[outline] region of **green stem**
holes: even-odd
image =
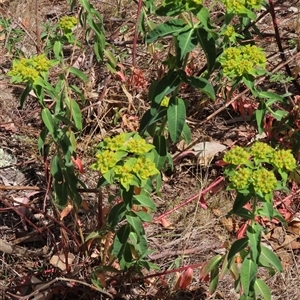
[[[167,117],[165,116],[163,119],[159,129],[158,134],[159,136],[163,135],[167,121]]]
[[[256,217],[255,213],[257,204],[257,198],[255,197],[253,201],[253,208],[252,209],[253,217],[251,221],[251,225],[253,225],[255,222],[255,215]]]

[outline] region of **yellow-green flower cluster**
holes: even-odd
[[[112,151],[116,151],[122,147],[125,144],[126,140],[126,134],[124,133],[120,133],[122,134],[116,135],[116,136],[112,138],[108,136],[104,138],[104,142],[105,148],[106,148]]]
[[[223,2],[225,6],[228,13],[239,14],[246,13],[247,9],[247,8],[251,10],[256,9],[261,9],[261,8],[263,1],[264,0],[223,0]]]
[[[276,187],[277,181],[275,176],[273,172],[269,171],[264,168],[258,168],[260,169],[254,171],[252,174],[252,182],[255,192],[264,194],[268,194],[272,192]]]
[[[117,178],[120,181],[121,185],[125,187],[125,188],[129,188],[129,186],[132,180],[134,175],[131,173],[132,171],[131,167],[130,169],[126,164],[124,165],[119,165],[114,168],[114,172]]]
[[[48,60],[44,54],[36,56],[35,56],[31,58],[22,58],[19,60],[14,60],[12,69],[8,72],[8,75],[12,77],[14,82],[29,82],[33,83],[39,76],[42,72],[48,72],[51,66],[51,62]]]
[[[271,158],[271,163],[276,167],[281,170],[284,169],[289,171],[293,171],[296,167],[296,161],[292,153],[291,154],[291,150],[278,150],[274,152],[272,157]]]
[[[91,167],[95,170],[99,170],[105,178],[107,180],[117,180],[128,191],[131,185],[136,186],[140,184],[140,187],[144,186],[148,178],[159,173],[154,163],[151,159],[151,153],[147,153],[155,147],[149,144],[137,134],[133,135],[133,133],[122,133],[114,137],[105,137],[102,143],[100,143],[101,151],[96,154],[97,161]]]
[[[272,147],[265,143],[261,142],[255,142],[252,146],[250,152],[253,157],[260,160],[266,160],[272,153],[273,155],[274,150]]]
[[[105,150],[105,151],[97,153],[96,156],[97,159],[96,163],[92,165],[92,168],[96,170],[98,170],[103,174],[107,173],[109,170],[115,166],[118,160],[114,152],[113,151]]]
[[[65,16],[61,18],[60,17],[59,26],[64,32],[69,32],[76,26],[77,22],[78,22],[76,17],[72,16]]]
[[[236,146],[225,154],[223,160],[229,164],[236,165],[245,164],[248,162],[250,154],[244,149],[242,147]]]
[[[262,5],[264,1],[262,0],[246,0],[246,6],[250,9],[256,9],[260,10]]]
[[[235,30],[233,26],[232,25],[228,25],[230,26],[227,26],[226,31],[225,29],[224,35],[228,37],[229,38],[233,36],[235,32]]]
[[[187,0],[188,4],[191,4],[202,5],[203,0]]]
[[[154,175],[159,173],[159,172],[156,167],[154,162],[153,162],[149,159],[143,156],[138,158],[137,159],[133,167],[133,171],[143,180],[145,180],[150,177]]]
[[[239,168],[239,169],[234,172],[234,173],[229,179],[235,189],[240,190],[246,188],[249,184],[251,177],[252,172],[250,168]]]
[[[136,137],[130,139],[127,143],[126,146],[126,150],[131,153],[133,153],[137,155],[142,155],[148,152],[152,149],[154,148],[154,146],[149,144],[147,144],[145,140],[138,136],[134,136]]]
[[[245,45],[247,46],[231,47],[227,48],[220,57],[220,62],[223,68],[224,75],[231,78],[238,77],[248,74],[253,74],[257,68],[265,69],[266,62],[266,58],[264,54],[262,49],[254,45]]]

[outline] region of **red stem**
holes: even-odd
[[[153,219],[153,223],[158,221],[170,214],[182,207],[186,205],[196,199],[198,199],[198,200],[208,192],[214,187],[220,183],[224,180],[224,177],[220,177],[222,176],[219,177],[205,189],[200,192],[172,209]],[[150,224],[144,224],[144,227],[148,226]]]

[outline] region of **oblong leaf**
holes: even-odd
[[[258,269],[258,267],[256,263],[251,259],[248,256],[243,262],[241,267],[240,278],[241,284],[243,289],[243,293],[246,295],[253,292],[254,290],[254,284],[255,282]]]
[[[185,26],[185,24],[182,20],[176,19],[174,20],[170,20],[164,23],[159,25],[151,31],[149,33],[147,36],[147,43],[151,43],[155,41],[159,38],[170,35],[175,36],[176,36],[182,31]]]
[[[261,266],[268,267],[274,267],[278,272],[282,272],[283,270],[282,264],[281,263],[279,259],[274,252],[265,246],[263,245],[261,245],[261,251],[259,259],[259,263]]]
[[[184,102],[181,98],[173,99],[176,101],[171,101],[171,102],[168,108],[167,113],[168,128],[169,132],[171,138],[174,143],[178,142],[181,136],[184,127],[186,116],[186,107]]]
[[[53,119],[53,117],[49,109],[48,108],[44,108],[42,111],[41,116],[44,123],[48,130],[54,138],[55,136],[56,138],[55,130],[56,132],[56,127],[55,123]]]
[[[183,30],[189,29],[188,30],[180,33],[177,37],[178,42],[180,51],[180,59],[183,59],[187,53],[191,52],[196,46],[197,44],[197,36],[194,31],[194,28],[190,26],[189,26]]]
[[[200,77],[194,77],[184,76],[183,74],[182,80],[184,81],[190,85],[198,89],[208,96],[210,99],[215,100],[216,98],[214,89],[212,85],[209,81],[204,78]]]
[[[218,254],[212,258],[201,268],[200,273],[200,280],[204,278],[217,266],[218,266],[221,261],[223,257],[222,255]]]
[[[260,279],[257,278],[254,285],[255,292],[255,296],[262,296],[262,299],[267,300],[271,300],[271,293],[269,288],[265,282]]]
[[[209,73],[213,70],[216,62],[216,56],[217,58],[215,43],[214,39],[212,37],[208,31],[202,28],[198,28],[196,31],[197,35],[197,38],[207,58],[207,69]]]
[[[80,79],[86,83],[89,81],[88,77],[80,70],[79,69],[74,67],[70,67],[69,70],[69,72],[73,74]]]
[[[248,243],[249,241],[247,237],[236,240],[234,243],[233,243],[229,251],[228,256],[228,263],[231,264],[231,261],[237,253],[244,249],[248,246]]]
[[[156,153],[154,162],[156,166],[156,167],[159,171],[164,165],[166,161],[167,155],[167,148],[166,139],[164,136],[160,135],[155,135],[153,140],[153,144],[155,147],[155,151]]]
[[[156,211],[156,207],[154,202],[153,201],[149,196],[141,195],[133,195],[134,199],[133,203],[142,206],[149,208],[154,211]]]

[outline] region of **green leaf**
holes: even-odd
[[[248,246],[248,237],[247,237],[236,240],[234,243],[233,243],[229,251],[228,256],[228,262],[229,266],[231,264],[231,260],[233,259],[235,255]]]
[[[160,170],[164,165],[166,161],[167,155],[167,146],[165,137],[161,135],[155,135],[153,140],[153,144],[155,147],[155,158],[153,162],[155,163],[157,169]]]
[[[126,208],[124,202],[121,202],[117,204],[110,210],[108,217],[108,223],[110,227],[114,229],[117,224],[123,220],[126,212]]]
[[[270,221],[274,216],[274,210],[273,203],[265,202],[263,202],[262,205],[263,206],[259,208],[258,211],[259,216],[263,217],[264,216],[268,218]]]
[[[183,129],[183,132],[182,132],[184,140],[187,143],[185,144],[190,144],[191,140],[191,131],[187,123],[185,122]]]
[[[62,43],[59,41],[55,41],[53,47],[53,51],[56,59],[60,61],[61,61],[62,57]]]
[[[88,77],[80,70],[74,67],[70,67],[69,70],[69,72],[73,74],[86,83],[89,81]]]
[[[249,243],[251,250],[252,260],[257,264],[258,264],[258,260],[261,250],[261,246],[260,248],[261,242],[261,233],[263,229],[258,223],[253,223],[255,224],[249,224],[247,228],[247,235],[249,239]]]
[[[117,72],[116,71],[116,68],[118,63],[116,59],[114,54],[109,50],[108,49],[104,49],[104,53],[108,60],[109,66],[111,66],[111,67],[114,72],[113,73]]]
[[[261,245],[261,253],[259,259],[259,263],[261,266],[268,267],[273,267],[279,272],[283,272],[283,268],[281,263],[279,259],[274,252],[265,246],[263,245]]]
[[[72,119],[74,120],[75,125],[77,129],[78,130],[82,130],[82,116],[80,108],[78,104],[74,99],[70,99],[70,106],[72,115]]]
[[[50,145],[46,144],[46,138],[48,134],[48,130],[45,126],[40,133],[39,137],[38,138],[38,147],[40,155],[47,157],[48,154],[46,150],[46,154],[45,151],[48,147],[49,150],[49,146]]]
[[[184,58],[186,54],[192,51],[197,45],[197,36],[194,31],[194,28],[189,26],[188,25],[188,30],[180,33],[177,37],[179,47],[180,51],[180,60]]]
[[[143,211],[139,211],[134,213],[140,218],[142,222],[152,222],[152,216],[148,213]]]
[[[191,11],[195,14],[196,14],[197,18],[201,23],[201,24],[206,30],[210,30],[212,28],[210,24],[210,14],[207,8],[203,6],[201,6],[200,10],[196,11],[195,10]]]
[[[131,226],[138,236],[141,236],[143,232],[143,228],[142,223],[140,218],[132,212],[131,214],[127,214],[126,217],[126,218],[128,222]]]
[[[240,209],[234,211],[234,214],[243,218],[249,220],[253,219],[253,213],[247,209],[243,207],[242,208],[238,208]]]
[[[120,228],[115,236],[115,237],[112,249],[111,251],[112,255],[113,255],[118,258],[121,258],[123,254],[126,249],[126,245],[128,244],[128,239],[130,232],[130,226],[129,226],[126,224]]]
[[[252,291],[253,293],[254,288],[254,284],[255,282],[258,269],[258,267],[248,256],[243,262],[241,267],[240,278],[241,284],[243,289],[243,293],[246,295],[251,294]]]
[[[186,5],[182,3],[170,2],[168,3],[163,5],[157,9],[155,13],[159,16],[175,16],[185,11],[186,11]]]
[[[272,115],[276,118],[277,121],[281,121],[282,119],[288,115],[288,112],[283,110],[277,110],[273,112],[272,111]]]
[[[200,280],[206,277],[213,269],[219,265],[222,260],[222,255],[218,254],[212,258],[206,263],[204,265],[201,269],[200,272]]]
[[[164,23],[157,26],[156,28],[149,32],[149,34],[147,36],[147,43],[151,43],[162,37],[169,36],[169,35],[176,36],[182,31],[185,26],[185,24],[182,20],[176,19],[178,20],[170,20]]]
[[[171,102],[172,98],[171,97],[167,113],[168,128],[170,135],[171,138],[174,143],[178,142],[181,136],[185,122],[186,116],[186,109],[185,104],[183,99],[179,98],[174,99]]]
[[[51,165],[51,174],[55,180],[56,179],[58,181],[63,181],[63,175],[61,165],[61,161],[58,155],[55,155],[52,160]]]
[[[261,296],[263,300],[271,300],[271,293],[269,288],[265,282],[260,279],[257,278],[255,281],[254,286],[256,299],[259,296]]]
[[[247,195],[245,195],[241,193],[237,193],[237,195],[234,202],[232,210],[230,213],[230,214],[235,213],[242,210],[243,206],[249,202],[251,200],[252,196],[250,193]]]
[[[47,108],[43,108],[41,115],[43,121],[46,127],[50,133],[53,137],[55,140],[56,138],[56,125],[53,119],[53,117],[49,109]]]
[[[213,71],[216,61],[217,54],[216,53],[215,41],[214,40],[208,31],[202,28],[197,28],[196,31],[198,40],[207,58],[207,69],[210,74]]]
[[[85,239],[85,241],[87,241],[91,239],[95,239],[102,238],[104,234],[103,231],[99,230],[100,231],[92,231]]]
[[[55,180],[54,179],[53,184],[55,194],[55,198],[57,199],[59,207],[60,206],[65,207],[68,201],[68,191],[67,186],[69,185],[65,182],[63,181],[59,181]]]
[[[210,82],[204,78],[200,77],[191,77],[184,75],[186,74],[181,74],[182,76],[182,80],[189,84],[190,85],[198,89],[208,96],[210,99],[215,100],[216,98],[214,89]]]
[[[148,129],[149,134],[152,136],[155,134],[151,132],[149,132],[152,125],[153,125],[161,119],[166,116],[167,112],[167,108],[163,107],[165,108],[160,108],[157,110],[154,109],[152,114],[150,109],[144,113],[144,114],[140,122],[139,133],[142,137],[145,133]],[[155,132],[155,127],[154,130]]]
[[[213,294],[216,290],[219,280],[219,267],[217,266],[215,266],[212,270],[210,274],[210,279],[209,290],[210,294]]]
[[[278,101],[282,101],[284,98],[280,95],[276,93],[272,92],[264,91],[260,91],[258,94],[259,97],[264,99],[265,98],[275,102],[272,102],[268,103],[267,101],[267,105],[270,105]]]
[[[134,200],[134,204],[137,204],[144,207],[150,208],[152,211],[156,211],[156,207],[154,202],[153,201],[149,196],[141,195],[135,195],[133,196]]]
[[[22,92],[20,100],[20,106],[22,110],[27,97],[32,89],[32,84],[30,83],[29,82],[26,86],[25,90]]]
[[[248,74],[244,76],[243,77],[243,81],[244,83],[249,89],[256,98],[257,94],[254,83],[255,79],[254,76]]]
[[[159,107],[162,100],[162,99],[173,91],[180,85],[181,81],[181,80],[177,72],[170,72],[160,80],[157,82],[153,82],[150,87],[149,92],[149,99],[151,102],[151,114],[153,115],[157,112],[157,108]]]
[[[261,102],[255,112],[255,115],[258,129],[258,133],[261,134],[263,133],[264,129],[263,130],[264,124],[264,119],[266,112],[267,112],[265,103]]]

